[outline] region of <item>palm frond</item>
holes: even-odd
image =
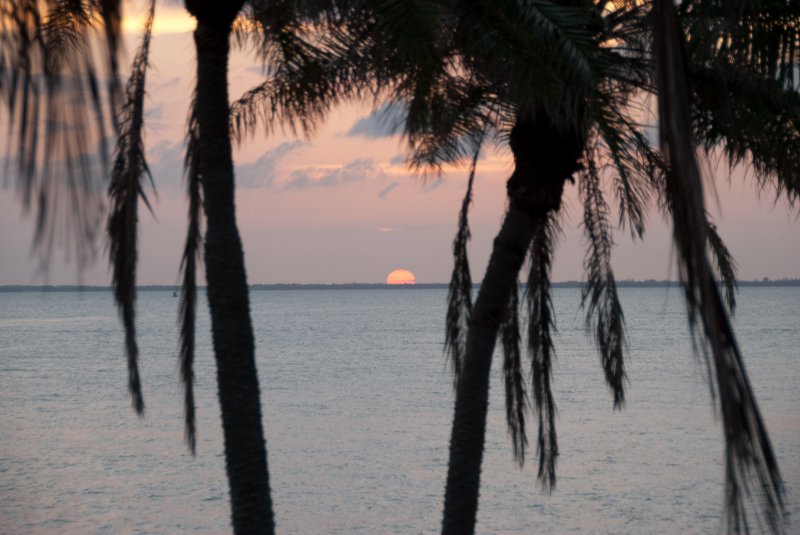
[[[269,132],[277,128],[308,136],[336,103],[358,99],[376,92],[377,67],[373,58],[367,55],[375,53],[370,39],[364,36],[367,30],[354,24],[350,17],[363,21],[364,16],[356,1],[335,7],[287,2],[258,2],[245,10],[245,19],[234,29],[240,45],[253,47],[257,56],[263,62],[266,81],[243,94],[231,107],[231,125],[235,140],[240,143],[260,127]]]
[[[138,206],[140,198],[150,208],[142,186],[143,177],[148,176],[152,181],[146,161],[143,140],[145,83],[155,4],[155,0],[151,0],[141,44],[134,59],[125,92],[126,100],[120,114],[120,134],[117,144],[109,189],[111,210],[108,221],[109,257],[112,268],[112,282],[115,298],[125,331],[125,341],[128,364],[128,381],[134,408],[139,415],[143,414],[144,406],[138,367],[138,347],[136,342],[135,323]]]
[[[725,291],[724,295],[726,304],[731,314],[735,313],[736,303],[737,279],[737,266],[735,260],[719,234],[716,225],[708,221],[708,235],[709,249],[712,254]]]
[[[652,195],[659,166],[653,164],[658,159],[650,148],[646,138],[624,113],[624,101],[604,96],[598,98],[590,110],[596,123],[596,135],[602,142],[606,158],[610,160],[613,171],[614,189],[619,208],[619,225],[624,228],[627,223],[632,238],[642,238],[645,228],[645,210]]]
[[[584,261],[584,267],[587,273],[587,281],[582,291],[581,306],[586,308],[586,316],[587,326],[594,324],[595,340],[601,355],[601,361],[607,383],[612,392],[614,408],[619,409],[624,403],[624,384],[626,377],[624,369],[624,360],[626,348],[624,317],[610,260],[613,243],[608,223],[608,206],[605,201],[600,186],[600,177],[594,162],[594,157],[591,152],[586,159],[586,164],[579,183],[584,205],[583,227],[588,243],[588,249]]]
[[[700,0],[692,0],[680,3],[679,16],[688,37],[688,53],[697,63],[734,65],[745,69],[763,79],[774,81],[785,90],[796,91],[800,88],[800,80],[797,69],[800,65],[800,6],[797,2],[782,0],[767,0],[756,2],[745,0],[731,0],[723,2],[712,2]]]
[[[122,11],[121,0],[96,0],[99,5],[100,16],[103,22],[109,69],[107,92],[109,96],[112,111],[117,109],[118,103],[121,99],[122,90],[119,75],[119,57],[122,51],[120,50]],[[119,131],[119,126],[116,122],[116,113],[111,113],[112,118],[115,122],[114,128]]]
[[[498,114],[496,100],[489,94],[490,88],[479,86],[475,80],[466,81],[443,74],[435,88],[431,88],[431,93],[424,96],[425,102],[418,101],[420,95],[410,95],[411,101],[406,103],[407,114],[404,135],[411,151],[410,166],[417,173],[440,172],[443,164],[460,162],[473,154],[476,146],[496,136]],[[428,110],[426,114],[414,113],[415,106]]]
[[[179,316],[180,334],[179,365],[181,383],[184,390],[184,415],[185,439],[192,455],[196,454],[196,422],[194,392],[194,378],[193,365],[194,361],[197,290],[196,283],[197,265],[202,245],[201,223],[202,213],[202,196],[198,163],[199,155],[199,128],[194,110],[196,105],[193,101],[188,130],[188,141],[186,157],[184,163],[184,173],[189,201],[188,228],[180,268],[182,272],[182,286]]]
[[[457,24],[453,40],[464,58],[467,68],[491,81],[495,90],[506,101],[527,109],[547,108],[554,118],[564,117],[567,124],[575,119],[591,87],[596,75],[603,67],[603,54],[598,52],[595,37],[596,21],[591,10],[544,1],[519,2],[512,0],[494,2],[489,9],[485,3],[469,0],[463,0],[456,3]]]
[[[459,218],[458,230],[453,243],[454,266],[449,286],[448,305],[446,320],[445,349],[447,360],[451,363],[454,390],[457,386],[466,352],[466,339],[472,306],[472,285],[467,250],[467,243],[470,238],[470,233],[468,221],[468,213],[472,198],[473,186],[480,149],[479,144],[475,150],[470,170],[466,193],[462,203]]]
[[[766,429],[754,398],[728,315],[722,303],[706,253],[708,226],[703,200],[702,184],[694,153],[690,120],[690,96],[684,52],[683,35],[677,21],[674,4],[669,0],[654,0],[654,47],[656,58],[661,143],[668,160],[667,195],[674,226],[674,236],[691,328],[704,347],[710,374],[715,379],[710,386],[719,402],[725,438],[726,505],[728,528],[736,532],[749,531],[745,499],[754,499],[759,503],[761,516],[772,533],[781,533],[784,489],[777,463]],[[757,480],[757,493],[750,492],[751,477]]]
[[[259,126],[269,133],[277,128],[285,129],[294,135],[310,135],[316,126],[336,103],[354,99],[363,94],[365,82],[356,73],[358,63],[352,57],[356,52],[334,53],[297,38],[282,48],[283,55],[274,71],[269,73],[265,82],[249,90],[231,105],[231,129],[237,144],[256,132]]]
[[[800,195],[800,93],[795,89],[785,89],[775,80],[754,75],[735,65],[717,64],[708,66],[693,64],[691,73],[693,94],[697,102],[692,108],[692,125],[694,135],[708,153],[720,149],[727,158],[730,168],[742,164],[751,167],[761,188],[773,185],[777,195],[784,194],[789,204],[794,204]],[[800,75],[800,62],[795,69]]]
[[[48,269],[51,250],[57,246],[63,247],[69,260],[73,251],[80,269],[94,258],[104,210],[104,182],[107,165],[106,137],[109,133],[106,118],[116,112],[112,101],[110,113],[105,112],[106,100],[98,82],[100,76],[92,50],[95,36],[96,3],[58,0],[0,0],[0,101],[6,112],[3,118],[9,129],[7,153],[15,157],[8,159],[4,173],[11,171],[25,214],[33,212],[35,220],[34,249],[39,254],[42,269]]]
[[[512,441],[513,453],[514,458],[522,468],[525,460],[525,451],[528,443],[525,426],[525,414],[528,407],[528,400],[524,382],[520,345],[519,308],[519,285],[515,284],[508,305],[505,318],[500,327],[502,345],[504,356],[503,370],[506,399],[506,415],[508,431]]]
[[[532,377],[534,408],[538,416],[538,438],[537,449],[539,457],[538,479],[545,490],[552,492],[556,483],[556,463],[558,455],[558,448],[555,424],[556,409],[552,392],[552,363],[555,357],[553,334],[555,330],[555,317],[551,295],[550,280],[553,254],[560,228],[554,212],[549,212],[546,216],[537,220],[531,247],[531,263],[527,289],[527,302],[529,310],[528,345],[532,361]]]

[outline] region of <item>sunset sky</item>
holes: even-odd
[[[440,177],[414,177],[405,167],[403,141],[378,119],[371,102],[338,108],[309,140],[278,131],[252,139],[236,150],[237,210],[250,283],[314,283],[383,282],[390,271],[399,268],[411,270],[420,283],[447,282],[452,266],[451,246],[467,176],[467,168],[450,169]],[[181,179],[184,129],[194,76],[193,22],[179,7],[158,6],[146,105],[146,146],[158,193],[152,197],[155,215],[141,211],[139,284],[176,284],[186,225],[187,207]],[[800,236],[797,217],[769,190],[757,194],[753,179],[737,170],[729,180],[726,172],[716,179],[716,196],[708,194],[709,210],[739,265],[741,279],[800,277]],[[32,219],[25,217],[9,179],[0,188],[0,284],[75,284],[107,284],[110,280],[103,249],[95,265],[78,275],[74,263],[65,263],[63,252],[54,251],[48,276],[36,276],[37,259],[31,256]],[[479,163],[471,215],[470,257],[474,280],[481,280],[505,207],[505,181],[511,170],[511,154],[502,150],[488,153]],[[614,265],[618,279],[676,279],[668,229],[652,209],[644,242],[633,243],[626,231],[615,231]],[[582,213],[575,186],[569,186],[565,203],[564,236],[557,249],[553,280],[582,280],[585,245],[580,224]],[[256,59],[238,50],[233,58],[230,73],[230,93],[232,100],[264,79]],[[125,24],[128,58],[134,52],[143,17],[129,12]]]

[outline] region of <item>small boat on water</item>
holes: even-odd
[[[178,295],[176,291],[173,291],[172,296],[173,297],[175,298],[179,296]]]

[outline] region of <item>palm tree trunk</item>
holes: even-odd
[[[207,223],[205,242],[205,263],[214,352],[216,357],[218,389],[223,424],[227,475],[229,483],[234,533],[255,533],[272,534],[274,529],[265,444],[263,436],[259,388],[255,360],[254,340],[250,316],[248,291],[242,246],[235,218],[233,165],[229,128],[229,107],[227,83],[230,25],[204,24],[204,18],[198,16],[198,25],[194,34],[197,53],[197,79],[195,113],[199,129],[199,171]]]
[[[537,222],[559,208],[564,184],[577,169],[585,140],[574,131],[556,128],[544,112],[534,115],[520,115],[511,133],[510,144],[515,160],[515,170],[508,182],[509,209],[500,231],[495,240],[490,261],[470,318],[465,358],[456,393],[455,410],[450,443],[450,455],[446,487],[442,534],[474,534],[477,514],[480,478],[488,405],[490,369],[498,331],[529,248]]]
[[[445,498],[443,534],[462,534],[473,533],[475,526],[488,401],[491,362],[498,330],[533,235],[534,222],[530,215],[512,205],[496,238],[489,265],[472,312],[467,339],[466,353],[456,395],[455,413],[450,444],[450,457]]]

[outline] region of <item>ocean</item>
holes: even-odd
[[[0,292],[0,534],[229,533],[229,508],[207,307],[199,306],[196,370],[198,453],[192,458],[183,442],[182,404],[177,372],[177,300],[167,291],[139,292],[138,327],[146,416],[140,419],[132,411],[127,391],[123,337],[110,292]],[[407,534],[439,531],[453,401],[452,384],[443,354],[446,289],[267,290],[250,292],[275,516],[279,533]],[[579,289],[554,289],[558,331],[554,386],[560,451],[557,486],[553,494],[542,493],[536,479],[535,421],[529,416],[530,449],[523,469],[514,463],[505,423],[501,361],[495,356],[477,532],[498,534],[559,533],[716,533],[721,529],[723,508],[723,445],[720,425],[714,414],[702,358],[693,354],[681,291],[676,288],[620,288],[629,336],[627,402],[623,410],[614,412],[590,332],[586,330]],[[735,325],[755,393],[769,430],[787,488],[787,533],[800,533],[800,287],[770,288],[749,287],[740,289]]]

